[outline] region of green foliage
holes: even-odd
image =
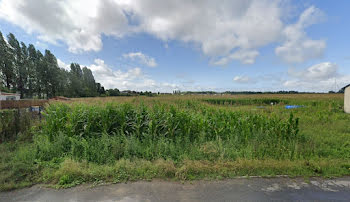
[[[101,106],[54,104],[46,108],[45,121],[35,139],[38,158],[44,160],[69,156],[77,160],[85,160],[99,164],[110,163],[122,158],[138,158],[150,160],[163,159],[181,160],[188,158],[193,160],[216,159],[234,159],[239,158],[264,159],[268,158],[279,159],[294,159],[300,156],[300,150],[307,141],[299,132],[298,125],[298,119],[291,114],[287,120],[267,116],[220,110],[205,107],[196,102],[191,104],[198,105],[196,110],[190,109],[187,102],[186,106],[165,105],[157,104],[151,107],[141,104],[137,106],[128,104],[109,104]]]
[[[12,91],[13,92],[19,91],[21,95],[21,98],[31,98],[35,97],[42,98],[49,98],[57,96],[80,97],[94,97],[104,93],[104,88],[98,83],[96,83],[92,74],[91,70],[85,67],[82,70],[78,64],[72,63],[72,70],[69,72],[59,67],[55,56],[47,49],[43,55],[39,50],[36,50],[34,45],[30,44],[27,47],[25,43],[17,41],[17,39],[11,32],[7,37],[8,44],[4,39],[2,34],[0,31],[0,90]]]
[[[204,101],[210,104],[221,105],[267,105],[274,104],[272,105],[281,104],[289,104],[289,101],[287,100],[278,99],[264,98],[258,99],[254,99],[248,98],[250,99],[204,99]]]
[[[18,139],[17,138],[18,135],[19,137],[22,133],[22,136],[28,136],[29,134],[29,129],[33,124],[34,120],[31,114],[26,112],[23,110],[0,110],[0,143],[5,141]]]
[[[207,103],[201,99],[160,96],[153,98],[147,97],[125,98],[85,99],[87,103],[82,102],[69,104],[55,103],[48,106],[42,123],[31,130],[35,134],[31,140],[19,138],[15,141],[0,143],[0,190],[7,190],[31,185],[37,183],[49,183],[60,189],[88,182],[96,183],[107,182],[115,183],[133,180],[160,178],[171,178],[180,180],[205,179],[217,179],[256,175],[263,176],[285,175],[294,176],[320,176],[329,177],[350,175],[350,129],[349,124],[350,116],[342,111],[342,98],[286,98],[282,96],[272,100],[280,103],[269,107],[258,108],[255,106],[268,105],[272,99],[258,98],[239,98],[237,103],[225,104]],[[288,110],[281,104],[292,104],[303,105],[303,108]],[[110,103],[102,103],[101,100],[112,100],[115,99],[124,104]],[[219,100],[235,100],[232,98],[224,99]]]
[[[115,89],[111,89],[107,90],[107,92],[108,96],[119,96],[120,95],[120,91],[116,88]]]

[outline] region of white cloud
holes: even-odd
[[[143,64],[149,67],[156,67],[157,65],[157,64],[154,58],[150,57],[146,55],[141,52],[130,52],[132,53],[124,54],[123,53],[123,57],[127,59],[135,60],[142,64]]]
[[[48,49],[48,45],[47,44],[40,41],[36,41],[35,44],[35,46],[42,49],[43,50]]]
[[[151,91],[156,92],[171,92],[175,89],[177,89],[180,87],[178,85],[169,83],[161,83],[157,82],[149,77],[149,76],[144,74],[141,69],[137,67],[130,69],[126,71],[117,70],[113,70],[112,67],[108,66],[103,60],[99,59],[95,59],[93,64],[86,66],[91,69],[96,81],[102,84],[107,89],[113,88],[117,88],[121,90]]]
[[[350,75],[345,75],[336,78],[323,80],[317,82],[313,82],[302,80],[296,80],[298,79],[292,80],[288,80],[283,83],[283,89],[288,90],[295,90],[309,92],[320,92],[337,91],[341,88],[347,84],[349,84],[350,79]]]
[[[65,63],[61,60],[57,58],[57,62],[59,67],[68,71],[70,71],[70,65]]]
[[[218,60],[213,62],[214,65],[224,65],[228,64],[231,60],[235,59],[241,61],[242,64],[254,64],[255,60],[255,59],[259,54],[259,52],[255,50],[245,50],[241,49],[229,55],[230,56],[222,57],[222,58]]]
[[[306,60],[318,58],[322,57],[327,43],[323,40],[313,40],[308,37],[304,30],[306,28],[311,25],[316,23],[323,19],[324,15],[321,11],[313,6],[312,6],[307,9],[301,14],[297,23],[285,27],[283,31],[285,42],[280,46],[278,46],[275,50],[276,55],[280,57],[287,62],[292,63],[301,63],[306,61]]]
[[[140,29],[157,37],[165,41],[172,40],[179,40],[196,44],[202,51],[207,56],[211,59],[212,63],[218,65],[225,64],[234,59],[242,60],[243,63],[251,63],[252,57],[249,60],[244,57],[235,56],[235,51],[255,50],[278,39],[283,28],[283,24],[280,18],[282,11],[281,6],[278,0],[250,0],[222,1],[218,2],[209,0],[193,1],[182,0],[174,1],[134,0],[136,1],[128,1],[124,5],[126,9],[135,13],[135,17],[139,23]],[[223,57],[225,61],[218,62]]]
[[[294,69],[289,69],[288,73],[289,73],[290,76],[296,77],[303,80],[312,81],[317,81],[324,80],[336,77],[337,76],[338,66],[337,64],[328,62],[324,62],[324,63],[317,64],[310,67],[304,70],[300,71],[298,71]]]
[[[228,1],[196,0],[192,1],[184,0],[171,1],[157,0],[76,0],[72,1],[66,0],[55,1],[49,0],[1,0],[0,5],[0,18],[19,26],[29,33],[36,33],[41,40],[55,44],[65,43],[70,51],[76,53],[87,51],[100,51],[103,45],[101,38],[103,34],[118,37],[138,33],[148,33],[162,40],[166,43],[171,40],[176,40],[196,45],[215,65],[224,65],[233,60],[238,60],[245,64],[252,64],[259,53],[259,48],[272,43],[280,41],[282,37],[286,38],[284,44],[276,49],[276,54],[280,56],[287,61],[305,61],[306,59],[318,57],[322,54],[325,47],[325,42],[321,40],[312,40],[307,37],[304,29],[317,21],[319,10],[313,7],[306,10],[300,17],[298,22],[293,25],[285,25],[283,21],[288,10],[282,0],[242,0]]]
[[[138,67],[129,69],[128,71],[116,70],[112,67],[106,64],[103,60],[99,59],[95,59],[94,64],[86,65],[92,72],[94,76],[96,81],[102,84],[106,89],[117,88],[120,90],[150,91],[155,92],[173,92],[174,90],[189,91],[219,90],[217,89],[219,88],[205,87],[197,84],[193,81],[184,81],[186,82],[180,80],[176,83],[172,82],[158,82],[151,78],[147,75]]]
[[[0,17],[8,21],[21,27],[29,33],[35,33],[39,34],[38,39],[55,44],[59,44],[61,40],[68,45],[70,51],[76,53],[84,51],[99,51],[102,47],[101,34],[120,36],[126,31],[127,19],[121,8],[115,4],[112,0],[106,0],[102,3],[98,0],[76,0],[72,1],[66,0],[61,1],[41,0],[34,0],[30,1],[22,0],[2,0],[0,3]]]
[[[303,70],[299,71],[292,69],[289,70],[288,73],[291,78],[283,82],[283,86],[288,89],[294,90],[309,91],[326,92],[332,90],[336,91],[350,82],[350,75],[344,74],[340,74],[339,70],[338,65],[328,62],[317,64]]]
[[[233,80],[235,83],[246,84],[250,84],[255,83],[250,77],[246,76],[235,76]]]

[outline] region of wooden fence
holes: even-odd
[[[13,109],[28,108],[32,106],[39,106],[43,107],[48,101],[49,100],[31,100],[27,99],[29,100],[12,100],[0,101],[0,109]]]

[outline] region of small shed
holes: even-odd
[[[350,113],[350,84],[344,87],[344,109],[346,113]]]
[[[11,93],[1,92],[0,90],[0,101],[3,100],[20,100],[20,94],[16,93]]]

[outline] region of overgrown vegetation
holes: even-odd
[[[223,98],[225,99],[204,99],[204,101],[210,104],[223,105],[270,105],[283,104],[287,104],[289,103],[288,100],[276,99],[267,98],[257,99],[227,99]]]
[[[245,175],[273,176],[278,175],[303,176],[341,176],[350,174],[350,134],[349,115],[342,112],[342,97],[323,95],[301,95],[292,99],[287,96],[273,96],[266,98],[262,96],[240,97],[220,97],[219,101],[206,102],[209,100],[216,100],[215,96],[204,97],[184,96],[134,97],[87,99],[80,99],[70,104],[52,103],[46,109],[45,121],[31,129],[34,138],[22,138],[1,144],[0,189],[5,190],[26,186],[37,183],[46,183],[59,187],[68,187],[87,182],[120,182],[130,180],[162,178],[170,178],[183,180],[204,178],[219,179]],[[284,108],[284,103],[304,105],[301,109],[288,110]],[[275,105],[258,108],[261,104],[268,105],[272,101],[276,101]],[[231,104],[225,104],[228,100]]]
[[[0,110],[0,143],[11,140],[16,140],[18,135],[19,136],[24,136],[28,135],[30,127],[31,127],[36,118],[30,113],[29,113],[24,110],[19,110],[15,109],[17,110]]]
[[[147,160],[166,159],[177,161],[186,159],[195,160],[210,160],[227,159],[234,160],[238,158],[261,159],[271,158],[276,159],[297,159],[304,150],[305,137],[299,134],[298,119],[293,118],[292,114],[285,120],[274,117],[267,117],[263,115],[228,111],[202,106],[197,102],[189,101],[184,105],[174,105],[156,104],[150,107],[141,104],[137,106],[126,104],[119,105],[109,104],[102,106],[74,105],[59,104],[51,105],[46,109],[46,122],[39,133],[35,138],[35,143],[37,150],[37,158],[45,161],[66,156],[70,157],[76,160],[84,160],[100,164],[110,163],[123,158],[128,159],[138,158]]]

